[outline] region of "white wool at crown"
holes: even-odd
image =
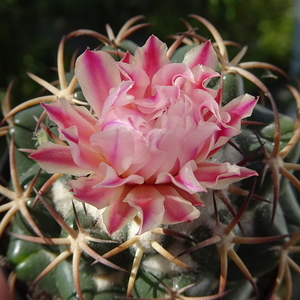
[[[76,211],[79,212],[84,210],[84,205],[86,211],[88,215],[92,216],[95,221],[96,221],[95,226],[100,228],[106,232],[106,229],[102,219],[102,214],[104,209],[100,210],[93,206],[87,203],[84,203],[75,199],[72,192],[69,191],[70,188],[66,186],[66,181],[60,178],[53,183],[51,191],[53,195],[52,200],[54,204],[57,211],[66,219],[68,216],[73,215],[73,208],[72,201],[73,201]]]
[[[111,286],[116,283],[118,284],[118,283],[122,284],[124,281],[124,277],[128,275],[124,272],[112,272],[108,274],[107,273],[103,274],[100,273],[94,276],[93,275],[93,280],[99,291],[103,290],[110,287]]]

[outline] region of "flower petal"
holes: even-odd
[[[195,206],[204,206],[204,205],[200,197],[200,194],[198,193],[191,194],[188,192],[184,190],[179,188],[174,185],[175,186],[173,186],[181,197],[186,200],[193,204]]]
[[[119,200],[124,190],[124,186],[114,187],[110,188],[102,187],[97,187],[97,186],[101,180],[98,176],[93,175],[88,177],[81,177],[74,180],[69,181],[68,184],[71,188],[71,190],[74,194],[74,197],[79,200],[90,204],[100,209],[101,209],[110,205],[114,202]]]
[[[136,211],[140,214],[141,218],[141,224],[139,229],[138,234],[141,234],[158,226],[162,223],[164,212],[164,202],[165,198],[160,194],[156,188],[151,186],[141,185],[142,186],[137,186],[130,191],[127,195],[124,200],[130,206],[136,209]]]
[[[143,98],[146,90],[150,83],[149,77],[148,76],[144,70],[135,65],[127,64],[129,63],[118,62],[117,64],[121,70],[121,74],[125,77],[125,81],[126,80],[132,81],[133,85],[129,92],[132,95],[137,99]]]
[[[157,179],[155,183],[158,184],[162,184],[171,183],[171,182],[178,187],[192,194],[199,192],[206,192],[206,189],[201,185],[197,179],[194,174],[195,170],[197,170],[197,166],[195,162],[193,161],[189,161],[181,168],[178,174],[178,175],[173,176],[173,175],[167,172],[162,172],[158,174]]]
[[[103,213],[103,221],[106,226],[107,231],[111,234],[122,228],[127,224],[131,222],[136,215],[137,214],[137,210],[126,203],[124,202],[120,199],[120,200],[114,202],[108,207],[107,207]]]
[[[102,124],[113,107],[120,107],[125,106],[134,100],[133,96],[127,94],[128,90],[132,87],[134,83],[129,81],[124,81],[120,84],[116,88],[112,89],[110,94],[104,102],[101,113],[102,114],[98,115],[99,119],[98,124]]]
[[[171,103],[176,101],[180,95],[180,91],[178,87],[174,86],[155,86],[153,90],[154,95],[150,97],[135,100],[135,102],[138,106],[139,110],[140,111],[147,116],[149,120],[157,119],[159,117],[165,112],[166,108],[170,107]]]
[[[226,112],[230,115],[230,119],[229,122],[225,125],[234,127],[240,130],[240,123],[241,119],[248,117],[251,115],[254,108],[257,102],[256,98],[248,94],[246,94],[238,97],[232,100],[223,107],[221,109],[221,113]]]
[[[183,198],[173,187],[164,185],[164,186],[159,185],[155,188],[165,197],[164,206],[165,211],[162,223],[167,225],[168,224],[173,224],[183,222],[189,222],[199,217],[200,213],[198,209],[194,207],[192,203]]]
[[[194,80],[192,81],[186,81],[185,86],[184,84],[183,90],[190,95],[192,95],[194,90],[200,89],[204,90],[208,93],[214,98],[217,96],[219,91],[207,87],[207,85],[212,78],[218,77],[221,75],[212,69],[203,65],[196,65],[192,70]]]
[[[195,176],[200,183],[202,185],[207,188],[216,189],[222,189],[227,188],[230,184],[244,179],[253,176],[259,176],[256,172],[250,169],[244,167],[240,167],[236,165],[232,165],[226,162],[222,164],[214,163],[204,162],[198,165],[198,169],[194,172]]]
[[[103,155],[106,159],[109,164],[113,166],[117,173],[120,175],[126,171],[131,165],[133,161],[134,151],[134,140],[133,135],[129,129],[124,126],[119,125],[113,125],[106,127],[105,130],[96,133],[90,138],[91,145],[94,149],[98,149],[99,152],[103,153]]]
[[[95,171],[97,170],[100,163],[105,160],[101,152],[97,152],[92,148],[90,143],[89,143],[81,136],[79,136],[78,131],[81,130],[77,127],[73,126],[61,131],[69,145],[72,155],[74,162],[83,169],[87,169]]]
[[[50,104],[42,104],[47,113],[52,121],[54,121],[58,126],[60,130],[65,129],[70,127],[76,125],[78,129],[78,134],[85,143],[89,143],[89,139],[90,135],[97,131],[94,127],[97,121],[95,117],[84,107],[80,106],[72,106],[68,100],[62,99],[56,99],[58,100]]]
[[[152,35],[146,42],[144,46],[136,50],[135,55],[135,61],[136,65],[143,69],[151,80],[154,74],[165,65],[170,63],[170,60],[166,57],[167,48],[166,44],[161,41],[156,37]]]
[[[152,88],[156,85],[167,86],[177,86],[182,87],[185,81],[188,80],[192,82],[194,82],[194,77],[192,72],[185,64],[181,63],[174,63],[172,64],[168,64],[164,66],[157,71],[153,77],[152,84]]]
[[[86,50],[82,55],[78,57],[76,62],[75,69],[75,74],[80,84],[83,93],[85,97],[91,106],[98,116],[101,114],[103,104],[105,100],[109,95],[111,88],[115,87],[121,82],[119,69],[116,64],[113,58],[107,53],[103,51],[94,51]]]
[[[215,133],[215,144],[209,156],[213,155],[213,154],[229,140],[229,138],[237,135],[240,133],[241,123],[241,119],[250,116],[257,102],[257,99],[250,95],[246,94],[238,97],[229,102],[229,103],[220,109],[220,114],[221,120],[219,117],[220,123],[218,122],[220,129],[219,131]],[[212,116],[209,120],[213,122],[215,117],[216,116]]]
[[[36,149],[29,157],[37,161],[41,167],[41,168],[50,173],[60,173],[78,176],[82,176],[86,175],[91,171],[82,168],[77,165],[74,161],[69,147],[56,144],[49,142],[43,142],[37,151]]]
[[[186,53],[183,62],[185,64],[190,68],[192,69],[194,67],[198,65],[202,65],[215,69],[217,62],[217,55],[215,51],[212,46],[210,41],[208,41],[199,46],[194,47]]]
[[[97,187],[115,187],[120,186],[126,184],[134,185],[135,184],[143,184],[144,182],[144,178],[138,175],[134,174],[128,176],[124,178],[118,176],[118,175],[114,169],[106,163],[102,162],[101,162],[99,166],[99,172],[103,179],[98,183]]]

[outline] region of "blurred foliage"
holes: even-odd
[[[294,22],[293,10],[293,0],[275,0],[269,1],[253,0],[249,1],[239,0],[177,0],[126,0],[84,0],[0,0],[0,47],[1,51],[0,64],[0,91],[5,91],[10,81],[14,78],[18,78],[14,91],[15,102],[21,102],[35,95],[40,88],[25,75],[27,71],[46,79],[55,79],[55,74],[51,68],[56,66],[56,54],[58,44],[62,36],[74,30],[82,28],[92,29],[105,34],[105,24],[109,23],[116,33],[124,22],[133,16],[141,14],[145,15],[145,21],[154,24],[138,32],[131,38],[142,44],[146,39],[152,33],[165,40],[165,36],[178,32],[185,31],[185,25],[178,19],[183,18],[190,20],[193,26],[198,27],[201,35],[211,37],[204,26],[187,16],[191,13],[201,15],[214,24],[224,38],[236,41],[243,45],[248,45],[250,49],[246,55],[245,59],[250,60],[254,59],[273,63],[288,71],[291,53]],[[80,37],[68,42],[69,47],[66,51],[71,53],[78,48],[82,51],[88,45],[92,47],[97,47],[97,41]]]

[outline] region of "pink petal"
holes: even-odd
[[[104,102],[103,105],[102,110],[100,115],[98,115],[99,121],[97,123],[102,124],[107,117],[108,114],[110,110],[114,107],[120,107],[125,106],[130,103],[134,100],[133,96],[126,94],[130,90],[134,83],[129,81],[122,81],[116,88],[112,89],[110,94]]]
[[[138,169],[137,174],[141,175],[149,185],[153,183],[153,179],[154,178],[150,179],[156,173],[158,169],[166,160],[166,153],[157,148],[157,146],[162,138],[165,132],[165,130],[154,129],[146,136],[144,142],[147,147],[145,154],[145,159],[144,164],[140,163],[139,171]],[[140,153],[139,156],[141,155]]]
[[[127,195],[124,200],[130,206],[136,209],[136,211],[140,214],[141,220],[140,230],[139,228],[138,234],[141,234],[158,226],[162,223],[164,212],[164,197],[159,193],[157,189],[151,186],[144,185],[140,185],[132,189]]]
[[[194,82],[194,77],[192,72],[191,71],[185,64],[181,63],[171,63],[173,64],[168,64],[164,66],[159,70],[157,71],[153,77],[152,83],[152,87],[156,85],[165,86],[174,86],[172,85],[178,86],[181,88],[186,80],[188,80],[192,82]]]
[[[246,94],[238,97],[229,102],[228,104],[221,108],[220,113],[221,118],[221,122],[219,123],[220,131],[215,133],[215,144],[212,150],[209,155],[210,156],[212,155],[230,139],[228,138],[235,136],[240,133],[241,123],[241,119],[250,116],[258,100],[251,96]],[[213,121],[215,115],[209,119]],[[222,120],[222,116],[226,116],[226,119]]]
[[[217,120],[221,122],[222,120],[220,114],[220,109],[218,104],[213,97],[209,93],[204,90],[200,89],[192,89],[190,94],[189,95],[193,100],[195,108],[194,109],[198,114],[198,118],[199,120],[210,121],[217,124]]]
[[[203,162],[198,165],[198,169],[194,172],[195,176],[201,185],[207,188],[220,189],[227,188],[229,184],[239,181],[252,176],[259,176],[256,172],[252,170],[227,163],[220,164],[216,163]]]
[[[135,55],[135,61],[136,65],[143,69],[151,80],[154,74],[165,65],[170,63],[170,60],[166,57],[167,48],[166,44],[161,41],[156,37],[152,35],[146,42],[144,46],[136,50]]]
[[[174,176],[171,174],[166,172],[162,172],[158,174],[157,179],[155,183],[158,184],[162,184],[171,183],[171,182],[176,186],[192,194],[199,192],[206,192],[206,190],[199,182],[195,176],[194,173],[197,169],[197,165],[194,161],[190,161],[184,165],[180,170],[178,174],[179,175]]]
[[[134,174],[128,176],[123,178],[118,176],[118,175],[114,169],[106,163],[102,162],[101,162],[99,166],[99,171],[98,173],[104,178],[97,185],[97,187],[109,187],[109,188],[121,186],[125,184],[129,184],[133,185],[138,184],[143,184],[144,182],[144,178],[138,175]]]
[[[43,169],[50,173],[60,173],[78,176],[83,176],[88,174],[91,170],[83,169],[77,165],[74,161],[69,147],[56,144],[49,142],[43,142],[39,148],[32,153],[29,157],[37,161],[41,167]]]
[[[193,48],[186,53],[183,62],[185,64],[190,68],[192,69],[194,67],[198,65],[202,65],[215,69],[217,62],[217,57],[216,53],[213,48],[210,41],[207,41],[201,45]]]
[[[220,76],[220,74],[208,67],[201,65],[196,65],[192,70],[193,75],[194,79],[193,81],[186,81],[186,82],[183,88],[184,91],[191,95],[195,89],[202,89],[206,91],[208,93],[214,98],[217,96],[219,91],[207,87],[208,82],[209,83],[210,79],[215,78]]]
[[[79,82],[84,95],[91,106],[98,116],[100,115],[104,101],[109,95],[111,88],[115,87],[121,83],[120,72],[113,58],[107,53],[103,51],[94,51],[86,50],[82,55],[78,57],[76,62],[75,69],[75,74]]]
[[[129,92],[132,96],[133,94],[136,99],[143,98],[146,90],[150,82],[149,78],[145,71],[135,65],[118,62],[117,65],[119,66],[121,73],[124,77],[124,81],[130,80],[133,84],[133,85]]]
[[[159,192],[165,197],[164,208],[165,211],[162,223],[165,224],[173,224],[183,222],[189,222],[199,217],[200,213],[199,210],[194,207],[192,203],[183,198],[173,187],[164,185],[157,185],[156,187]]]
[[[131,55],[129,51],[127,51],[125,55],[124,55],[120,61],[122,63],[133,64],[134,62],[134,56]]]
[[[150,97],[135,100],[135,104],[137,104],[140,111],[148,116],[150,120],[155,119],[159,117],[164,113],[166,108],[170,107],[172,99],[175,103],[175,100],[179,97],[180,93],[180,89],[178,87],[174,86],[157,86],[153,89],[154,93],[155,94]]]
[[[70,127],[76,125],[78,129],[78,134],[81,138],[83,142],[83,139],[87,144],[91,134],[95,132],[94,124],[95,126],[97,119],[84,107],[80,106],[72,106],[67,100],[63,99],[59,99],[51,104],[42,104],[49,116],[51,120],[52,120],[57,124],[60,129],[65,129]]]
[[[240,123],[241,119],[251,116],[253,110],[258,100],[252,96],[248,94],[246,94],[238,97],[232,100],[227,104],[223,107],[221,108],[221,112],[227,112],[230,116],[230,121],[226,123],[227,126],[231,126],[240,129]]]
[[[147,120],[144,119],[145,115],[140,113],[138,110],[133,109],[126,107],[114,107],[114,109],[110,111],[106,118],[104,123],[100,124],[99,125],[99,130],[104,130],[106,126],[110,126],[114,124],[117,125],[117,124],[125,126],[132,130],[136,131],[136,134],[140,135],[144,132],[147,132],[152,129]]]
[[[191,194],[188,192],[175,186],[173,186],[181,197],[182,198],[188,201],[194,206],[204,206],[204,205],[200,197],[200,194],[198,193]]]
[[[219,130],[218,126],[214,123],[210,122],[205,122],[200,120],[198,124],[193,129],[192,125],[190,131],[187,131],[185,135],[178,140],[183,140],[184,138],[184,143],[181,143],[181,152],[179,156],[180,164],[182,166],[189,161],[194,159],[196,161],[202,161],[206,160],[207,156],[211,149],[214,141],[213,138],[214,134]]]
[[[69,145],[70,150],[72,154],[73,159],[76,164],[82,168],[92,170],[96,172],[100,163],[105,160],[101,152],[98,152],[94,150],[88,140],[79,136],[78,131],[81,130],[77,127],[73,126],[61,131]]]
[[[162,157],[166,158],[162,162],[156,165],[155,175],[163,170],[168,172],[172,170],[176,165],[178,168],[178,155],[180,155],[180,142],[177,137],[174,129],[167,130],[167,127],[166,130],[152,130],[153,135],[153,139],[150,139],[152,151],[152,153],[156,152],[161,154],[161,158]],[[150,162],[154,164],[154,160]]]
[[[105,128],[105,130],[96,133],[90,138],[91,145],[94,149],[98,149],[104,156],[107,161],[116,171],[120,175],[123,173],[129,168],[133,161],[134,151],[134,140],[133,135],[129,129],[124,126],[118,125],[112,125]]]
[[[124,186],[115,187],[111,188],[101,187],[96,186],[101,182],[102,178],[94,175],[87,177],[81,177],[74,180],[69,181],[68,184],[72,189],[71,191],[74,193],[74,197],[81,201],[88,203],[100,209],[101,209],[110,205],[114,202],[119,200],[124,190]]]
[[[102,215],[103,217],[103,221],[106,226],[107,231],[111,234],[122,228],[127,224],[131,222],[136,215],[138,211],[134,208],[128,205],[128,203],[123,202],[121,198],[120,200],[114,202],[108,207],[107,207]]]

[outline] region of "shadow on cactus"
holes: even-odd
[[[240,62],[246,51],[246,46],[230,61],[226,47],[240,47],[236,42],[224,41],[212,24],[199,16],[191,15],[192,19],[204,24],[216,42],[211,42],[197,33],[189,22],[184,21],[188,31],[170,37],[176,40],[169,48],[155,36],[150,36],[142,47],[127,39],[129,34],[149,24],[133,25],[144,17],[138,16],[128,21],[116,36],[107,25],[108,38],[92,30],[74,31],[61,40],[58,51],[57,67],[58,81],[50,83],[29,72],[29,76],[51,94],[31,99],[11,109],[10,104],[11,83],[2,106],[4,118],[0,132],[9,142],[11,184],[7,187],[0,185],[0,192],[4,196],[0,208],[3,215],[0,225],[1,238],[10,235],[5,255],[14,275],[31,286],[39,286],[48,295],[68,299],[207,299],[270,299],[276,295],[285,277],[285,300],[292,297],[292,268],[300,274],[300,268],[291,255],[299,250],[300,211],[296,189],[300,190],[300,182],[292,170],[299,170],[300,96],[296,88],[287,86],[295,100],[298,113],[295,120],[277,111],[276,102],[263,81],[247,70],[251,68],[267,69],[286,77],[284,72],[270,64],[258,62]],[[76,58],[76,53],[72,59],[70,71],[65,72],[64,45],[68,40],[83,35],[93,36],[101,43],[96,50],[87,50]],[[243,82],[244,78],[256,85],[269,102],[265,107],[258,98],[245,93]]]

